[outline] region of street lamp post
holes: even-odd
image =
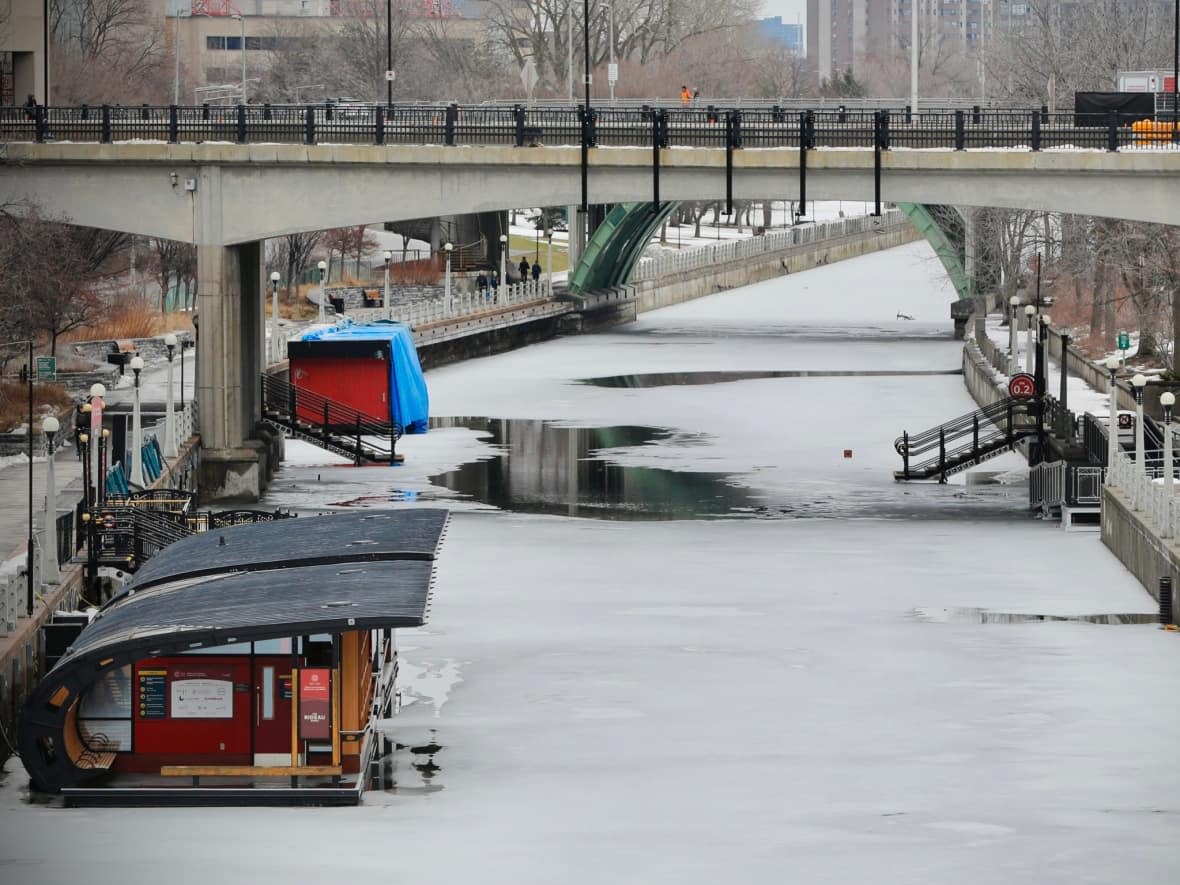
[[[1141,475],[1146,475],[1144,459],[1143,401],[1143,392],[1148,379],[1140,373],[1134,376],[1131,380],[1134,392],[1136,407],[1135,437],[1136,469]]]
[[[280,278],[279,272],[275,271],[270,274],[272,293],[272,310],[271,325],[270,348],[270,362],[277,362],[279,358],[278,337],[278,290]]]
[[[1025,371],[1031,374],[1033,372],[1034,346],[1033,334],[1034,335],[1036,307],[1030,304],[1025,306],[1024,311],[1026,319],[1026,342]]]
[[[320,260],[317,265],[319,272],[319,304],[318,319],[320,323],[324,323],[326,318],[326,304],[325,281],[327,268],[327,264],[324,260]]]
[[[47,583],[55,584],[60,583],[60,574],[57,551],[56,524],[56,498],[54,464],[54,445],[56,436],[60,429],[60,424],[57,418],[51,415],[44,419],[42,427],[46,445],[47,461],[46,484],[46,501],[44,521],[43,542],[41,552],[41,578]]]
[[[392,306],[390,302],[389,274],[390,264],[393,256],[391,251],[387,250],[383,252],[384,268],[383,305],[385,309],[387,319],[392,320]]]
[[[143,488],[147,485],[142,464],[142,451],[143,447],[141,415],[140,388],[140,378],[144,365],[144,360],[137,355],[130,360],[130,364],[134,377],[132,446],[129,481]]]
[[[167,354],[168,363],[167,370],[167,383],[164,454],[166,458],[175,458],[178,454],[174,422],[174,399],[173,362],[177,341],[176,334],[168,333],[164,338]]]
[[[106,391],[105,387],[101,382],[96,382],[90,387],[91,423],[90,439],[91,443],[91,453],[90,474],[93,491],[92,501],[96,504],[100,501],[101,491],[99,473],[99,443],[102,431],[102,413],[104,405],[103,401]]]
[[[507,286],[506,267],[506,259],[508,236],[502,233],[499,238],[500,244],[500,263],[499,282],[500,286]],[[498,291],[493,293],[494,300],[498,300]]]
[[[547,241],[547,295],[551,300],[553,296],[553,272],[552,243],[553,239],[552,232],[549,232],[546,237]]]
[[[1038,387],[1038,395],[1045,395],[1048,391],[1048,347],[1047,342],[1051,319],[1050,314],[1043,312],[1040,316],[1040,324],[1036,357],[1036,379]]]
[[[444,244],[445,260],[444,293],[444,299],[445,309],[449,312],[451,304],[451,265],[453,244],[449,242]]]
[[[1116,456],[1119,446],[1117,373],[1121,363],[1118,357],[1111,356],[1104,362],[1110,376],[1109,409],[1108,438],[1107,477],[1108,483],[1112,482],[1113,473]]]
[[[241,60],[241,103],[246,105],[247,101],[246,51],[245,20],[245,15],[233,14],[231,18],[240,22]]]
[[[1014,295],[1009,299],[1010,313],[1009,323],[1010,327],[1009,360],[1009,374],[1015,374],[1018,365],[1017,344],[1017,325],[1018,309],[1020,302],[1019,298]]]
[[[1174,491],[1172,435],[1171,424],[1173,407],[1175,403],[1175,395],[1169,390],[1160,395],[1160,401],[1163,411],[1163,433],[1164,437],[1163,450],[1163,483],[1166,501],[1163,524],[1164,537],[1169,537],[1171,533],[1170,529],[1172,518],[1172,500]]]

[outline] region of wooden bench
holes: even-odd
[[[290,777],[294,786],[299,777],[318,776],[331,776],[337,782],[342,773],[342,767],[329,765],[282,766],[234,765],[182,765],[165,765],[160,768],[160,775],[166,777],[191,777],[193,786],[199,786],[200,777]]]
[[[87,770],[109,769],[115,760],[117,754],[112,751],[102,751],[86,750],[79,758],[75,764],[77,768]]]

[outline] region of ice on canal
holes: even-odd
[[[383,881],[435,883],[981,883],[1172,882],[1179,855],[1180,777],[1171,761],[1180,742],[1180,714],[1168,700],[1180,639],[1148,624],[1102,626],[1080,620],[980,623],[977,612],[1076,616],[1151,613],[1154,603],[1093,534],[1069,533],[1027,516],[1023,488],[893,484],[893,438],[971,410],[961,379],[957,370],[961,348],[949,339],[949,292],[928,249],[913,246],[661,310],[610,334],[565,339],[428,373],[433,411],[445,425],[404,441],[404,467],[355,469],[295,443],[268,503],[310,510],[448,501],[455,511],[441,559],[430,626],[402,634],[404,710],[392,723],[399,746],[388,766],[393,787],[368,794],[361,809],[69,810],[26,802],[24,773],[11,761],[0,789],[0,870],[14,882],[267,883],[377,876]],[[650,504],[676,472],[708,476],[690,490],[735,489],[705,518],[692,518],[690,494],[675,508]],[[586,382],[627,377],[626,387]]]

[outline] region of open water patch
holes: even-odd
[[[464,464],[457,469],[431,476],[429,482],[485,504],[510,511],[619,520],[670,520],[714,518],[733,515],[753,516],[766,502],[751,489],[735,483],[729,474],[619,465],[600,453],[608,450],[652,445],[693,446],[702,444],[702,437],[662,428],[628,425],[589,428],[565,426],[545,421],[468,417],[433,419],[433,426],[462,427],[484,433],[497,456]]]
[[[696,386],[738,382],[738,381],[787,378],[874,377],[889,377],[962,375],[962,369],[943,370],[751,370],[657,373],[605,376],[579,379],[577,383],[599,387],[635,389],[671,386]]]
[[[974,607],[963,607],[941,608],[924,607],[913,610],[913,616],[921,621],[937,623],[1012,624],[1054,622],[1071,622],[1101,625],[1157,624],[1160,616],[1156,613],[1114,613],[1058,615],[1051,614],[1000,612]]]

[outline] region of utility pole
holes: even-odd
[[[386,0],[386,8],[387,14],[386,18],[387,32],[387,65],[386,69],[387,85],[387,107],[392,106],[392,98],[393,80],[388,78],[393,70],[392,59],[392,0]]]

